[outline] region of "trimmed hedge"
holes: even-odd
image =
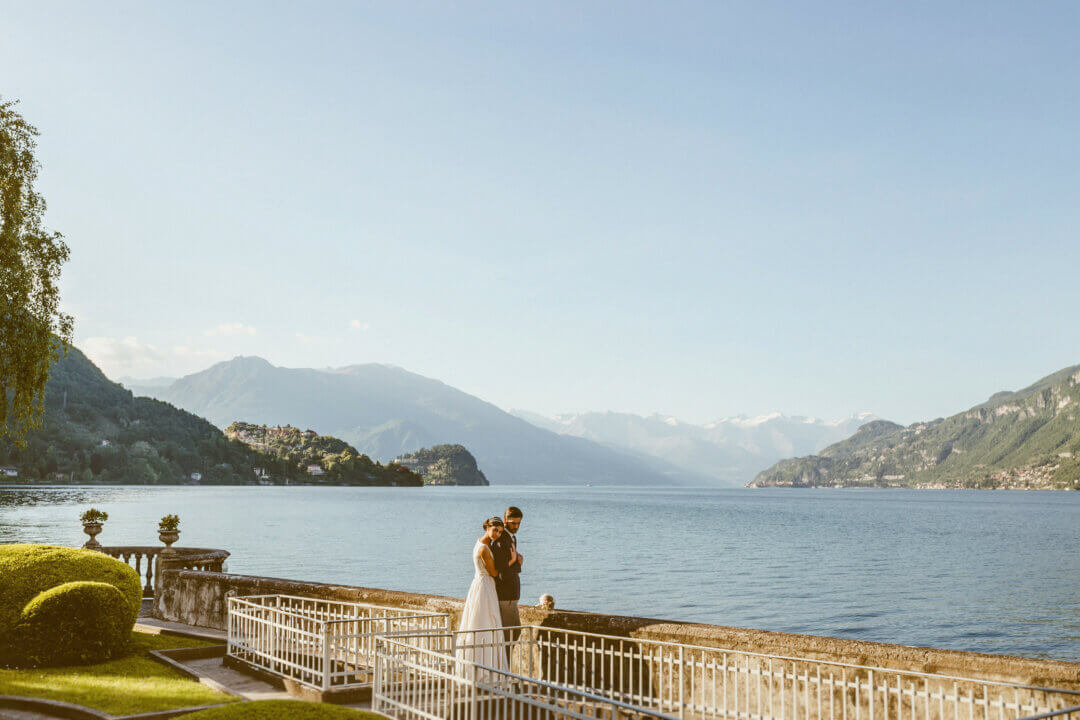
[[[13,632],[14,644],[18,649],[23,663],[34,666],[51,665],[91,664],[106,660],[125,648],[128,641],[132,625],[124,596],[116,587],[107,583],[88,581],[77,581],[63,584],[40,593],[25,607]]]
[[[68,662],[70,657],[101,657],[102,652],[111,653],[126,643],[139,612],[142,592],[140,578],[127,564],[95,551],[46,545],[13,544],[0,546],[0,665],[48,665]],[[62,625],[75,635],[56,646],[56,654],[47,653],[40,644],[50,633],[49,624],[55,624],[64,612],[72,614]],[[103,623],[111,635],[107,638],[90,629],[93,623]],[[115,590],[114,594],[100,588],[88,589],[86,585],[108,584]],[[69,600],[59,597],[73,590],[79,593]],[[84,636],[78,628],[87,629]]]

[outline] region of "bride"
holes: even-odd
[[[497,575],[490,545],[503,533],[504,523],[499,517],[491,517],[483,523],[484,535],[479,538],[473,548],[473,557],[475,572],[462,613],[457,642],[458,649],[456,654],[459,659],[505,672],[509,670],[507,653],[503,646],[503,637],[500,611],[494,579]]]

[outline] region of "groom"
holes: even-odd
[[[517,551],[516,535],[521,525],[523,514],[519,508],[510,505],[504,513],[504,532],[491,545],[495,567],[498,573],[495,583],[500,607],[502,626],[507,627],[515,627],[521,624],[519,615],[518,604],[520,597],[520,583],[519,576],[523,563],[523,558]],[[516,641],[521,630],[512,630],[505,633],[508,641]]]

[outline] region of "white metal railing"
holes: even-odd
[[[731,720],[1012,720],[1052,714],[1071,720],[1080,702],[1080,692],[882,668],[532,626],[521,626],[479,642],[469,633],[449,632],[438,649],[431,634],[400,637],[395,641],[452,654],[471,647],[496,647],[509,654],[511,674],[571,691],[605,698],[624,705],[681,718],[723,718]],[[511,633],[521,633],[515,642],[505,638]]]
[[[650,719],[673,720],[668,716],[651,710],[635,707],[610,698],[466,661],[452,651],[453,634],[441,635],[442,646],[431,646],[433,636],[384,636],[376,639],[375,670],[372,699],[372,710],[400,720],[643,720]],[[416,645],[417,639],[428,647]]]
[[[227,655],[255,667],[320,690],[337,690],[363,687],[371,683],[374,660],[374,640],[377,636],[405,632],[418,633],[448,631],[448,616],[442,613],[426,613],[402,608],[283,595],[228,597],[227,636]]]
[[[1080,720],[1080,704],[1072,707],[1067,708],[1053,712],[1045,713],[1025,718],[1022,720],[1048,720],[1052,718],[1055,720]]]

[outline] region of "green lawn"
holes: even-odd
[[[293,700],[267,700],[248,702],[231,706],[203,710],[181,716],[182,720],[279,720],[287,718],[289,720],[385,720],[381,715],[328,704],[313,703]]]
[[[235,701],[235,697],[217,692],[150,658],[147,653],[151,650],[210,645],[214,643],[184,638],[133,632],[129,655],[97,665],[26,669],[0,669],[0,694],[34,697],[63,701],[93,708],[115,715],[122,715]]]

